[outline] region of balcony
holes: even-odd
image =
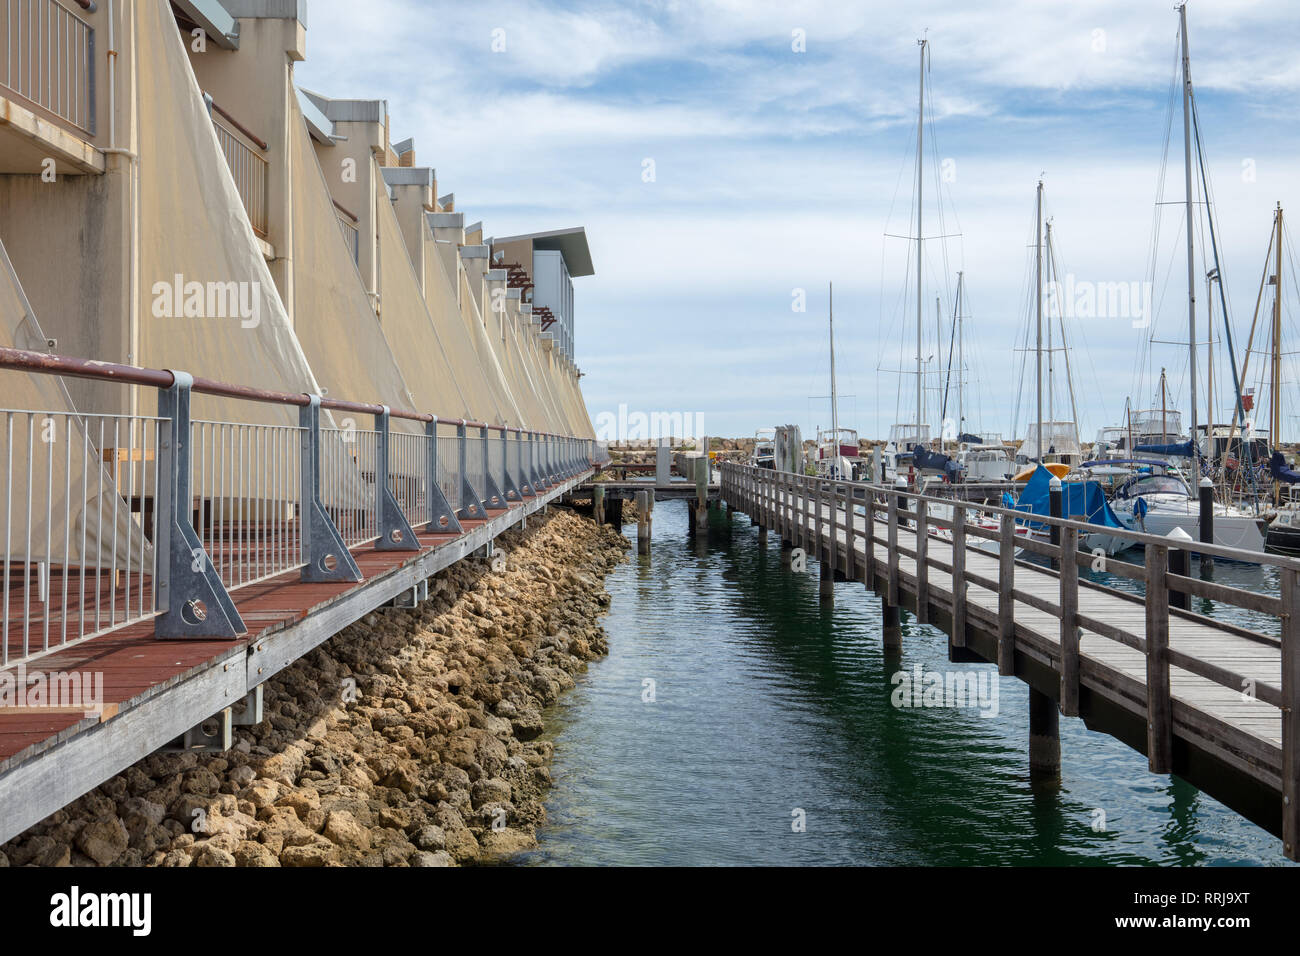
[[[334,205],[346,246],[354,261],[359,263],[359,234],[358,217],[335,200]]]
[[[93,12],[91,0],[70,0],[69,7],[53,0],[0,0],[0,173],[44,174],[52,159],[60,176],[104,172],[104,159],[93,144],[96,122],[95,30],[71,9],[71,3]]]
[[[95,30],[71,10],[55,0],[4,0],[0,13],[0,29],[5,39],[0,53],[0,85],[6,94],[16,96],[22,104],[36,106],[41,115],[47,115],[73,131],[90,137],[95,133]],[[90,0],[74,0],[81,9],[94,10]]]
[[[205,95],[210,111],[219,143],[224,154],[254,231],[260,238],[266,239],[268,234],[268,188],[269,162],[262,154],[268,150],[268,143],[250,131],[210,97]]]

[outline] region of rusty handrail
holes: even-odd
[[[167,389],[175,383],[175,377],[171,371],[66,356],[0,346],[0,367],[32,372]],[[192,385],[192,392],[268,404],[278,404],[302,407],[311,403],[308,394],[256,388],[195,376]],[[460,418],[444,418],[407,409],[389,408],[389,417],[427,423],[434,422],[502,432],[510,430],[523,433],[527,430],[512,426],[500,425]],[[321,397],[321,408],[360,414],[377,415],[383,413],[384,405]],[[534,430],[529,433],[544,437],[568,437]]]
[[[332,199],[333,206],[340,212],[341,212],[346,216],[354,223],[359,223],[359,217],[354,213],[349,210],[336,200]]]
[[[268,151],[269,147],[267,142],[253,133],[226,110],[222,107],[208,94],[207,99],[211,108],[229,123],[238,131],[264,151]]]

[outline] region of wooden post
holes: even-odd
[[[951,643],[953,647],[966,647],[966,623],[967,611],[965,571],[966,543],[964,505],[954,501],[953,512],[952,543],[952,573],[951,588],[953,596],[953,605]]]
[[[886,602],[882,604],[882,642],[885,650],[894,650],[901,649],[902,644],[901,637],[901,621],[900,610],[897,605]]]
[[[697,529],[706,530],[708,525],[708,483],[709,471],[708,452],[706,447],[704,455],[697,460],[695,480],[696,494],[696,503],[695,524]]]
[[[637,491],[637,540],[638,554],[647,555],[651,554],[652,513],[654,497],[652,492],[647,490]]]
[[[605,524],[604,487],[599,483],[595,483],[592,488],[593,518],[596,524],[601,525]]]
[[[1029,760],[1031,777],[1041,780],[1060,777],[1060,757],[1059,718],[1056,704],[1049,695],[1030,687],[1029,692]]]
[[[1190,536],[1180,528],[1175,527],[1167,536],[1171,541],[1168,570],[1172,574],[1186,577],[1190,574],[1191,552],[1190,546],[1193,542]],[[1190,604],[1190,597],[1187,592],[1171,582],[1168,591],[1168,598],[1171,607],[1187,610]]]
[[[838,568],[838,486],[833,480],[826,485],[829,492],[828,503],[830,509],[829,526],[829,538],[827,550],[827,561],[832,577]]]
[[[1000,526],[998,618],[999,625],[998,644],[998,669],[1000,675],[1009,676],[1014,674],[1014,586],[1015,524],[1013,515],[1003,513]]]
[[[1147,706],[1149,770],[1154,773],[1170,773],[1172,760],[1172,731],[1171,694],[1168,655],[1168,629],[1169,619],[1167,585],[1168,549],[1164,546],[1147,544],[1145,551],[1145,577]]]
[[[853,484],[848,484],[844,486],[845,495],[846,549],[845,576],[850,580],[855,580],[857,563],[856,552],[856,522],[854,488]]]
[[[929,598],[928,575],[928,512],[927,503],[921,498],[916,498],[915,503],[916,520],[915,522],[917,599],[917,623],[928,623],[928,602]]]
[[[898,533],[899,527],[898,504],[897,496],[890,496],[888,504],[888,566],[887,603],[897,608],[898,604]]]
[[[875,584],[874,561],[874,511],[875,501],[871,489],[867,488],[865,498],[865,563],[864,576],[865,584],[868,589],[873,589]]]
[[[814,512],[813,553],[820,563],[827,564],[827,557],[822,549],[824,544],[823,533],[823,521],[822,482],[820,478],[813,478],[813,504]]]
[[[1300,860],[1300,624],[1294,611],[1300,596],[1300,578],[1295,570],[1287,568],[1280,571],[1280,594],[1283,612],[1281,619],[1281,691],[1285,707],[1282,713],[1282,776],[1283,818],[1282,831],[1285,856],[1292,861]]]
[[[1060,599],[1060,626],[1059,637],[1061,656],[1060,691],[1059,696],[1060,712],[1067,716],[1079,716],[1079,632],[1077,620],[1078,600],[1078,564],[1076,558],[1078,530],[1068,526],[1060,529]]]
[[[833,603],[834,598],[833,577],[833,571],[828,562],[822,560],[819,564],[819,595],[823,601]]]

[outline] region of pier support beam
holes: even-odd
[[[766,547],[768,543],[768,530],[765,526],[759,525],[758,530],[758,542],[760,547]]]
[[[652,520],[652,514],[654,498],[652,493],[648,491],[638,491],[636,500],[637,514],[637,549],[639,555],[650,555]]]
[[[592,492],[593,519],[597,525],[602,525],[605,523],[605,503],[604,488],[599,484],[594,484]]]
[[[780,546],[781,552],[781,563],[783,567],[790,568],[792,563],[793,544],[788,538],[782,537]]]
[[[1029,760],[1031,777],[1041,779],[1059,779],[1061,755],[1059,733],[1059,711],[1056,703],[1050,696],[1030,687],[1029,692]]]
[[[824,560],[819,562],[819,595],[823,602],[833,603],[834,599],[834,575],[829,563]]]
[[[882,602],[883,622],[882,633],[884,649],[901,649],[902,645],[901,632],[901,615],[899,607]]]

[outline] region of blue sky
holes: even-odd
[[[395,141],[414,135],[418,162],[436,167],[440,185],[490,236],[584,224],[597,274],[575,282],[577,355],[589,410],[699,413],[710,434],[741,435],[776,423],[829,424],[825,284],[834,281],[841,420],[873,438],[913,415],[915,381],[889,372],[915,360],[915,293],[908,244],[885,234],[911,234],[919,35],[930,40],[933,135],[927,193],[942,181],[943,232],[961,236],[927,242],[923,356],[935,355],[934,295],[949,314],[956,270],[964,270],[968,292],[966,428],[1010,434],[1018,400],[1021,432],[1032,404],[1032,364],[1022,367],[1035,182],[1042,174],[1062,272],[1080,283],[1154,282],[1154,336],[1125,318],[1074,316],[1065,320],[1081,427],[1087,438],[1122,415],[1125,396],[1148,405],[1163,365],[1175,404],[1187,405],[1186,349],[1144,340],[1186,338],[1186,267],[1179,206],[1162,206],[1154,269],[1152,235],[1176,42],[1176,14],[1168,2],[832,3],[457,3],[375,0],[362,7],[336,0],[312,0],[308,24],[308,60],[296,67],[299,83],[332,96],[388,99]],[[1276,200],[1300,215],[1300,125],[1292,105],[1300,88],[1300,6],[1288,3],[1191,1],[1189,36],[1230,309],[1240,339],[1249,326]],[[1176,112],[1163,201],[1182,201],[1181,118]],[[927,201],[925,234],[939,233],[939,206]],[[791,311],[796,289],[806,290],[807,312]],[[1068,401],[1058,356],[1057,408]],[[1288,399],[1289,439],[1300,433]]]

